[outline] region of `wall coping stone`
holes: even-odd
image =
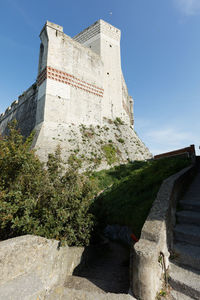
[[[13,296],[12,291],[15,285],[20,293],[20,290],[26,290],[26,297],[21,299],[32,299],[33,294],[38,296],[46,292],[55,286],[63,284],[67,275],[72,275],[74,268],[81,263],[84,247],[68,247],[67,245],[59,248],[59,241],[47,239],[39,236],[29,235],[25,235],[19,237],[13,238],[0,242],[0,300],[2,295],[6,295],[6,299],[20,299]],[[31,290],[31,280],[35,281],[35,288]],[[34,299],[38,298],[35,295]]]

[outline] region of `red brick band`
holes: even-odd
[[[47,79],[47,78],[52,79],[77,88],[82,89],[82,90],[93,94],[100,97],[103,97],[103,94],[104,90],[92,84],[86,82],[70,74],[56,69],[48,66],[39,74],[37,81],[38,86],[40,86],[43,82],[43,81]]]

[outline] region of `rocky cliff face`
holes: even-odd
[[[36,135],[37,140],[35,144],[35,147],[41,160],[46,161],[49,153],[53,153],[58,145],[61,147],[62,157],[67,162],[68,158],[75,159],[80,159],[82,163],[82,169],[86,169],[89,167],[98,170],[108,168],[115,165],[126,163],[130,161],[151,159],[152,156],[148,149],[136,134],[132,127],[123,123],[118,117],[116,120],[104,119],[104,126],[96,125],[87,126],[82,124],[78,125],[72,124],[58,124],[56,127],[53,123],[43,124],[41,128],[36,130],[37,134]]]

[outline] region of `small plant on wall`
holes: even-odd
[[[115,121],[114,119],[114,123],[116,126],[120,125],[124,125],[124,122],[122,121],[120,117],[116,117]]]
[[[116,147],[112,144],[106,144],[102,146],[102,149],[104,153],[106,160],[109,165],[111,165],[118,161],[117,151]]]

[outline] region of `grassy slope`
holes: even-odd
[[[104,170],[94,173],[93,176],[98,182],[99,190],[104,190],[104,192],[94,201],[92,209],[97,218],[98,226],[102,228],[107,224],[117,224],[126,225],[132,228],[133,232],[139,237],[143,225],[161,184],[163,180],[182,169],[190,164],[189,160],[181,158],[166,158],[157,161],[139,162],[130,163],[126,165],[122,165],[108,170]]]

